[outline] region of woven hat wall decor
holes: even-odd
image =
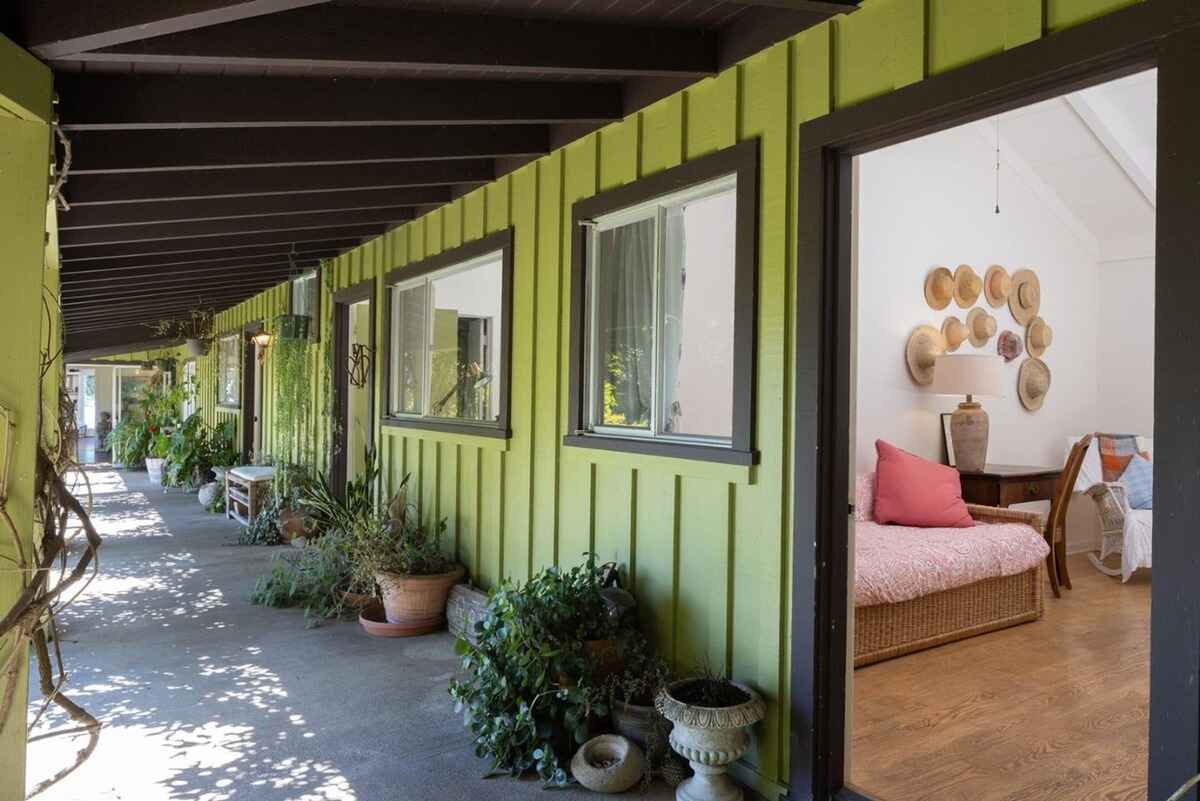
[[[966,324],[969,334],[969,338],[972,345],[977,348],[983,348],[997,332],[997,323],[994,317],[981,308],[973,308],[967,316]]]
[[[926,302],[932,309],[940,311],[946,308],[954,297],[956,286],[954,275],[945,267],[937,266],[925,278],[924,291]]]
[[[954,274],[955,287],[954,292],[954,299],[959,308],[968,309],[975,305],[983,288],[983,281],[975,271],[969,265],[963,264],[958,266]]]
[[[1012,280],[1004,267],[999,265],[993,265],[985,272],[984,283],[984,292],[987,303],[993,308],[1001,308],[1007,304],[1012,286]]]
[[[932,383],[934,376],[934,368],[936,357],[946,352],[946,340],[938,329],[928,325],[920,325],[910,334],[906,347],[905,357],[910,375],[917,384],[926,386]]]
[[[946,342],[946,352],[956,352],[962,344],[967,340],[969,335],[967,327],[964,323],[955,316],[950,316],[943,321],[941,332]]]

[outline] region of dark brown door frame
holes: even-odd
[[[256,382],[255,378],[257,354],[253,336],[263,330],[262,320],[246,323],[242,330],[242,379],[240,412],[242,433],[242,450],[243,458],[248,464],[254,455],[254,425],[258,410],[255,407]]]
[[[857,154],[943,130],[1147,68],[1159,66],[1159,126],[1155,407],[1156,465],[1151,697],[1149,799],[1161,801],[1200,769],[1200,555],[1200,479],[1195,468],[1200,447],[1200,364],[1192,344],[1200,340],[1200,318],[1194,307],[1200,283],[1200,82],[1200,5],[1189,0],[1149,1],[801,125],[799,132],[799,164],[794,495],[790,685],[789,799],[867,799],[845,784],[845,715],[848,614],[848,514],[850,451],[852,158]]]
[[[333,372],[335,407],[334,428],[330,441],[331,482],[334,490],[339,496],[344,492],[348,473],[347,451],[348,435],[345,426],[349,389],[348,373],[350,306],[365,300],[369,302],[370,325],[369,343],[372,353],[371,374],[369,379],[368,416],[371,426],[368,439],[373,441],[375,424],[375,404],[374,400],[376,367],[375,360],[376,345],[375,338],[375,302],[376,280],[372,278],[333,293]]]

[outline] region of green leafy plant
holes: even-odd
[[[241,455],[235,443],[236,428],[233,420],[225,420],[212,429],[209,434],[209,448],[208,459],[212,467],[230,467],[239,463]]]
[[[272,348],[273,387],[274,407],[273,433],[276,455],[282,463],[309,470],[315,467],[314,448],[311,433],[312,398],[310,345],[307,339],[277,337]]]
[[[446,528],[445,519],[427,527],[421,523],[417,509],[407,501],[407,485],[410,477],[406,475],[397,494],[387,509],[373,509],[370,514],[361,516],[354,524],[344,530],[346,548],[360,584],[369,584],[379,572],[409,575],[434,575],[448,572],[455,563],[442,551],[441,540]]]
[[[275,496],[271,495],[263,504],[248,526],[243,526],[237,538],[237,545],[259,545],[270,546],[282,544],[282,539],[278,526],[280,506]]]
[[[144,420],[137,419],[132,416],[127,416],[118,421],[106,439],[107,446],[112,452],[114,461],[130,468],[136,468],[142,466],[150,448],[150,431]]]
[[[620,642],[622,669],[609,675],[604,682],[604,688],[611,701],[618,701],[639,706],[652,706],[659,691],[671,681],[672,673],[668,664],[655,651],[647,639],[640,632],[632,631]]]
[[[292,607],[303,607],[307,627],[314,627],[326,620],[342,617],[347,610],[346,593],[353,588],[351,565],[337,534],[333,533],[307,543],[300,552],[282,554],[274,558],[268,573],[258,578],[250,599],[252,603],[279,608]]]
[[[457,646],[465,677],[451,681],[449,691],[473,736],[476,755],[491,758],[493,773],[521,774],[535,770],[546,784],[562,786],[570,782],[569,761],[576,748],[590,737],[596,721],[610,711],[594,672],[595,662],[586,658],[585,641],[612,639],[619,633],[620,622],[609,614],[601,593],[605,572],[590,554],[585,564],[564,571],[550,567],[519,586],[505,580],[492,593],[484,619],[476,625],[477,645],[459,639]]]

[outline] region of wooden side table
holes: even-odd
[[[227,469],[225,473],[226,503],[227,518],[232,518],[243,524],[248,526],[258,514],[266,498],[270,493],[274,470],[269,466],[244,466]]]
[[[987,464],[983,471],[978,473],[960,472],[963,498],[968,503],[1005,508],[1013,504],[1035,501],[1054,501],[1062,467],[1045,467]]]

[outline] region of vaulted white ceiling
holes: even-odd
[[[1157,93],[1156,89],[1157,71],[1151,70],[1000,115],[998,122],[1001,157],[1028,180],[1040,185],[1036,188],[1064,216],[1064,222],[1095,250],[1100,261],[1154,255]],[[996,118],[977,123],[980,133],[994,142],[997,130]]]

